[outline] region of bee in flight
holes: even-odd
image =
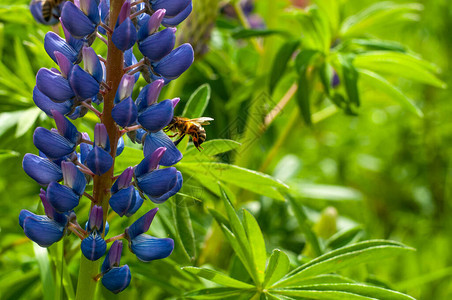
[[[179,135],[179,138],[173,143],[176,145],[187,135],[191,136],[194,145],[198,150],[203,149],[200,145],[206,140],[206,132],[202,125],[206,125],[210,124],[209,121],[213,121],[215,119],[207,117],[203,117],[192,119],[181,117],[173,117],[172,121],[168,125],[165,129],[166,132],[169,131],[175,132],[175,134],[169,137],[174,137]]]
[[[30,3],[30,8],[33,15],[36,19],[39,22],[50,25],[57,23],[61,13],[62,4],[67,0],[32,0]]]

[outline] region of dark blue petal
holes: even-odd
[[[147,262],[158,259],[162,259],[168,257],[172,252],[174,248],[174,241],[170,238],[156,238],[145,234],[141,234],[132,240],[131,247],[132,252],[142,261]]]
[[[85,41],[83,38],[77,38],[71,35],[71,34],[66,28],[62,22],[61,24],[63,29],[66,42],[79,54],[78,60],[74,63],[78,63],[80,61],[81,57],[80,53]]]
[[[89,144],[85,143],[81,143],[80,146],[80,162],[83,164],[85,164],[86,159],[89,153],[93,148],[93,146]],[[89,135],[86,133],[82,133],[82,135],[83,139],[88,140],[90,140]]]
[[[144,175],[137,177],[137,183],[139,188],[145,193],[151,197],[156,198],[160,197],[168,192],[173,189],[177,182],[177,170],[173,167],[168,168],[156,170]]]
[[[129,240],[131,240],[138,236],[148,231],[151,224],[158,210],[158,208],[154,208],[138,219],[129,227],[125,230],[127,234]]]
[[[157,80],[145,86],[140,92],[136,100],[136,104],[139,112],[141,112],[151,105],[157,102],[160,93],[162,88],[164,85],[164,80]]]
[[[71,2],[69,0],[64,4],[61,15],[61,20],[65,27],[71,34],[73,36],[77,38],[82,38],[88,35],[93,33],[96,29],[96,24],[91,21],[80,9]]]
[[[98,260],[99,258],[103,256],[106,250],[106,243],[104,239],[98,234],[91,234],[86,238],[82,240],[81,245],[81,249],[84,256],[88,259],[94,261]]]
[[[151,0],[150,2],[153,10],[164,9],[166,10],[166,16],[175,16],[179,14],[181,12],[190,4],[191,4],[191,0]]]
[[[54,221],[47,218],[47,217],[43,218],[40,216],[35,217],[29,216],[24,219],[23,226],[25,235],[30,239],[42,247],[48,247],[62,238],[64,234],[64,227]]]
[[[94,173],[97,175],[101,175],[105,173],[110,169],[113,164],[113,160],[109,153],[97,146],[95,146],[89,153],[86,159],[85,165]]]
[[[129,286],[131,278],[131,274],[128,265],[124,265],[124,266],[111,269],[111,270],[104,274],[102,278],[102,283],[107,289],[116,294],[122,291]]]
[[[62,161],[61,165],[62,173],[63,173],[63,177],[65,185],[69,187],[79,196],[81,196],[84,192],[86,185],[86,179],[84,174],[71,162]]]
[[[192,3],[190,3],[184,10],[174,17],[170,18],[168,17],[163,19],[162,21],[162,25],[166,27],[173,27],[178,25],[182,22],[189,16],[192,11]]]
[[[173,50],[171,53],[158,62],[152,64],[154,71],[159,74],[165,78],[170,79],[175,79],[178,77],[190,67],[193,62],[194,58],[194,54],[192,46],[190,44],[186,43]]]
[[[76,127],[66,118],[60,113],[57,111],[51,111],[53,117],[55,121],[56,126],[59,133],[61,135],[74,144],[78,142],[80,134],[79,133]]]
[[[121,217],[125,215],[130,209],[134,207],[136,199],[135,190],[133,186],[130,186],[130,187],[123,189],[120,190],[116,193],[112,195],[109,201],[110,207]]]
[[[49,116],[52,117],[51,112],[51,110],[55,110],[59,112],[64,115],[68,114],[72,109],[72,101],[68,100],[64,102],[58,103],[53,101],[48,97],[45,95],[35,86],[33,90],[33,100],[36,105],[37,106]]]
[[[56,64],[57,62],[54,52],[57,51],[61,53],[69,59],[74,64],[78,59],[79,53],[62,38],[57,34],[51,31],[45,35],[44,43],[44,47],[48,55],[53,59]]]
[[[36,85],[42,93],[56,102],[64,102],[74,97],[75,95],[69,84],[68,80],[60,74],[44,68],[41,68],[38,72],[36,78]]]
[[[58,181],[62,179],[62,174],[61,170],[57,165],[46,158],[42,158],[32,154],[28,153],[24,155],[23,164],[23,168],[26,173],[37,182],[42,185],[46,185],[53,181]]]
[[[166,11],[163,9],[162,9],[155,11],[153,15],[151,16],[144,14],[144,15],[138,23],[139,27],[138,36],[138,40],[141,41],[143,40],[150,35],[156,32],[159,28],[164,16],[165,16]]]
[[[57,133],[41,127],[37,127],[35,131],[33,137],[33,142],[36,147],[45,154],[48,158],[53,159],[57,159],[70,154],[76,149],[76,145],[68,140]]]
[[[116,156],[119,156],[123,151],[125,147],[124,141],[123,137],[120,137],[118,140],[118,142],[116,152]]]
[[[80,8],[89,19],[95,24],[99,24],[100,20],[100,16],[98,8],[99,2],[98,0],[81,0],[79,2],[80,4]]]
[[[146,136],[143,149],[144,151],[144,155],[147,156],[155,151],[158,147],[165,147],[166,151],[159,163],[160,165],[165,166],[171,166],[175,164],[181,160],[183,156],[181,152],[177,149],[172,140],[162,131],[155,133],[151,133]]]
[[[122,241],[118,240],[117,240],[115,241],[114,241],[109,250],[105,258],[101,268],[101,273],[105,273],[114,267],[118,267],[120,264],[121,255],[122,251],[123,245]]]
[[[132,184],[131,183],[133,177],[134,169],[133,167],[129,167],[122,172],[119,176],[114,183],[111,188],[111,193],[114,194],[118,192],[120,190],[128,187]]]
[[[126,127],[136,123],[137,117],[137,112],[138,114],[137,108],[134,102],[130,96],[119,103],[115,105],[111,113],[114,120],[118,125],[122,127]]]
[[[48,187],[46,196],[48,200],[57,212],[67,212],[74,209],[79,203],[80,196],[79,196],[70,188],[66,186],[60,184],[56,182],[51,182]]]
[[[83,70],[80,66],[76,65],[73,68],[71,73],[69,77],[69,82],[71,87],[75,94],[76,94],[84,100],[89,99],[97,95],[99,91],[99,82],[92,76],[87,72]]]
[[[139,43],[139,49],[141,53],[152,61],[158,61],[170,53],[174,47],[176,39],[175,36],[175,28],[167,28],[163,30],[153,34],[149,36]]]
[[[110,1],[108,0],[100,0],[100,2],[98,8],[100,12],[100,16],[101,20],[103,23],[107,23],[107,17],[109,17],[110,7]]]
[[[119,50],[124,51],[131,48],[135,43],[137,39],[137,32],[135,27],[130,19],[131,18],[128,18],[123,22],[116,28],[115,28],[112,36],[112,40],[115,45]]]
[[[150,200],[155,203],[158,204],[165,202],[168,199],[174,195],[180,190],[182,186],[183,180],[182,174],[178,171],[177,174],[177,181],[175,186],[169,191],[159,197],[152,197],[148,195]]]
[[[127,217],[129,217],[133,215],[133,214],[137,212],[137,211],[142,205],[144,201],[144,199],[142,198],[137,190],[135,190],[135,194],[136,198],[134,206],[130,209],[128,211],[126,214]]]
[[[173,117],[174,110],[172,102],[169,100],[165,100],[163,101],[152,105],[138,115],[138,122],[147,130],[151,132],[157,132],[165,127],[169,124]]]
[[[25,219],[30,216],[40,220],[48,220],[49,218],[45,216],[37,215],[27,210],[23,209],[22,209],[19,215],[19,225],[23,228],[24,228],[23,225]]]

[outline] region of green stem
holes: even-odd
[[[79,275],[77,289],[76,300],[81,300],[94,299],[94,296],[97,285],[97,281],[94,279],[99,272],[99,264],[100,260],[95,261],[91,261],[86,258],[83,254],[81,254]]]

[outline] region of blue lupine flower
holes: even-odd
[[[35,86],[33,90],[33,100],[36,105],[50,117],[52,117],[51,110],[55,110],[59,112],[64,115],[69,114],[72,110],[72,101],[68,100],[64,102],[58,103],[53,101],[48,97],[45,95]]]
[[[89,236],[82,240],[81,246],[81,250],[85,257],[90,260],[94,261],[102,257],[106,250],[106,244],[105,240],[101,237],[103,226],[103,211],[102,207],[95,205],[91,210],[90,216],[87,228],[89,232]]]
[[[141,41],[139,43],[139,49],[142,54],[146,57],[152,61],[158,61],[167,55],[173,50],[176,40],[175,33],[177,29],[175,28],[167,28],[163,30],[150,35]]]
[[[170,238],[159,238],[153,237],[143,233],[147,232],[159,208],[154,208],[141,217],[125,230],[126,237],[129,242],[129,249],[142,261],[147,262],[168,257],[172,252],[174,248],[174,241]]]
[[[81,57],[81,47],[83,43],[79,40],[71,38],[69,31],[65,34],[68,35],[68,40],[63,39],[57,34],[53,32],[48,32],[45,36],[44,43],[44,47],[49,56],[57,63],[56,58],[54,54],[56,50],[61,53],[69,59],[72,63],[76,63],[80,61]],[[72,42],[72,45],[69,43]]]
[[[123,5],[119,14],[117,22],[112,36],[112,40],[116,47],[122,51],[130,49],[135,43],[137,39],[137,31],[130,17],[130,0],[126,0]]]
[[[184,10],[188,6],[191,4],[191,0],[151,0],[150,3],[153,10],[164,9],[166,10],[166,16],[173,17],[177,15]]]
[[[164,80],[157,80],[145,86],[140,92],[136,100],[136,104],[139,112],[143,111],[148,107],[157,102],[160,93],[162,88],[164,85]]]
[[[116,104],[112,111],[112,116],[115,121],[118,125],[122,127],[126,127],[136,123],[137,117],[138,111],[137,113],[137,108],[134,102],[130,96],[122,101],[118,104]]]
[[[149,36],[153,34],[158,30],[165,15],[166,11],[165,9],[160,9],[156,11],[151,16],[144,14],[142,19],[138,22],[139,26],[137,37],[140,42],[147,38]]]
[[[119,176],[112,186],[111,191],[112,195],[109,201],[110,207],[121,217],[125,215],[130,216],[136,212],[141,206],[143,202],[143,200],[133,186],[131,186],[133,174],[134,172],[132,167],[129,167]]]
[[[106,24],[108,23],[110,8],[110,4],[109,0],[100,0],[98,8],[100,13],[100,18],[102,23]],[[102,34],[106,35],[106,31],[104,28],[100,27],[98,27],[98,31]]]
[[[194,58],[194,52],[192,47],[190,44],[186,43],[173,50],[172,52],[159,61],[151,64],[152,68],[155,72],[159,74],[163,77],[169,79],[175,79],[177,78],[190,67],[193,62]]]
[[[164,101],[154,104],[150,106],[146,109],[138,114],[138,122],[142,127],[151,132],[156,132],[162,129],[168,125],[171,121],[173,117],[174,109],[173,105],[171,100],[164,100]]]
[[[38,183],[42,185],[47,185],[53,181],[57,181],[61,180],[63,176],[60,167],[56,164],[48,159],[37,156],[33,154],[27,153],[24,157],[22,166],[27,175],[34,179]]]
[[[102,284],[108,289],[114,293],[118,293],[127,288],[130,283],[131,278],[131,274],[128,265],[120,266],[120,261],[122,249],[122,241],[115,241],[110,248],[110,249],[105,258],[101,268],[101,271],[103,275],[102,280]]]
[[[173,17],[169,17],[165,16],[165,17],[162,21],[162,25],[166,27],[173,27],[178,25],[182,22],[189,16],[192,11],[193,7],[191,1],[190,3],[185,9],[175,16]]]
[[[73,2],[67,1],[64,5],[61,14],[61,21],[65,27],[74,37],[78,38],[82,38],[89,35],[94,33],[100,20],[100,18],[96,2],[95,0],[80,0],[80,6],[84,8],[83,11],[77,7]]]
[[[159,164],[163,166],[171,166],[176,164],[182,159],[183,155],[174,144],[172,140],[162,131],[147,134],[145,138],[144,143],[143,149],[145,157],[153,153],[157,149],[161,147],[165,147],[166,151],[160,160]]]
[[[75,65],[72,69],[69,79],[70,86],[75,94],[84,100],[89,99],[96,96],[99,92],[100,88],[99,82],[89,73],[84,70],[79,66]]]
[[[101,148],[97,146],[94,146],[87,156],[86,159],[85,163],[88,168],[95,174],[100,176],[101,175],[105,173],[110,169],[113,164],[113,159],[108,152]]]
[[[50,70],[45,68],[41,68],[38,72],[36,78],[36,85],[39,90],[45,95],[51,99],[56,102],[64,102],[71,99],[75,96],[74,92],[69,84],[68,80],[58,72]]]
[[[102,81],[103,77],[103,69],[100,61],[97,55],[94,50],[90,47],[83,47],[82,53],[83,57],[84,68],[86,72],[88,72],[96,81],[100,83]]]

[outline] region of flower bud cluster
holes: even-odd
[[[55,122],[55,129],[36,128],[32,139],[40,155],[26,154],[23,160],[23,170],[42,187],[40,196],[46,215],[37,215],[27,210],[22,210],[19,217],[19,223],[27,236],[42,247],[47,247],[72,233],[81,238],[81,250],[86,259],[96,261],[106,254],[108,242],[114,241],[104,260],[99,277],[105,287],[115,293],[124,290],[130,284],[131,272],[127,265],[121,266],[122,238],[128,240],[128,248],[143,262],[169,257],[175,245],[171,238],[157,238],[146,234],[158,209],[152,209],[118,235],[105,240],[109,227],[105,219],[110,207],[120,217],[130,217],[138,211],[146,197],[156,204],[162,203],[179,191],[183,183],[182,174],[173,166],[182,159],[182,154],[163,130],[172,121],[175,107],[180,98],[159,101],[159,95],[164,85],[180,76],[193,63],[193,48],[187,43],[174,49],[176,28],[192,11],[192,0],[166,0],[124,1],[115,24],[110,23],[110,4],[108,0],[81,0],[62,2],[53,12],[52,18],[59,14],[65,38],[49,31],[44,38],[44,48],[59,68],[42,68],[38,71],[33,96],[34,103]],[[144,158],[138,165],[128,167],[119,176],[109,179],[112,183],[106,201],[88,193],[85,189],[87,185],[113,173],[115,157],[120,155],[124,148],[124,133],[134,142],[143,145]],[[105,34],[113,44],[106,43],[123,53],[123,75],[118,87],[112,87],[106,82],[106,78],[109,61],[97,55],[91,45],[98,38],[105,42]],[[90,110],[102,121],[103,114],[110,113],[116,125],[113,129],[100,122],[95,125],[93,139],[85,132],[80,132],[71,121],[86,115]],[[80,202],[87,199],[91,200],[89,218],[84,229],[78,224],[75,211]],[[30,7],[35,18],[41,23],[54,24],[54,20],[45,21],[42,6],[33,1]],[[100,111],[93,105],[100,105],[113,90],[115,94],[112,111]],[[149,82],[136,98],[132,99],[132,92],[140,74]],[[139,63],[133,53],[134,44],[144,56]],[[108,135],[111,130],[116,132],[115,136]]]

